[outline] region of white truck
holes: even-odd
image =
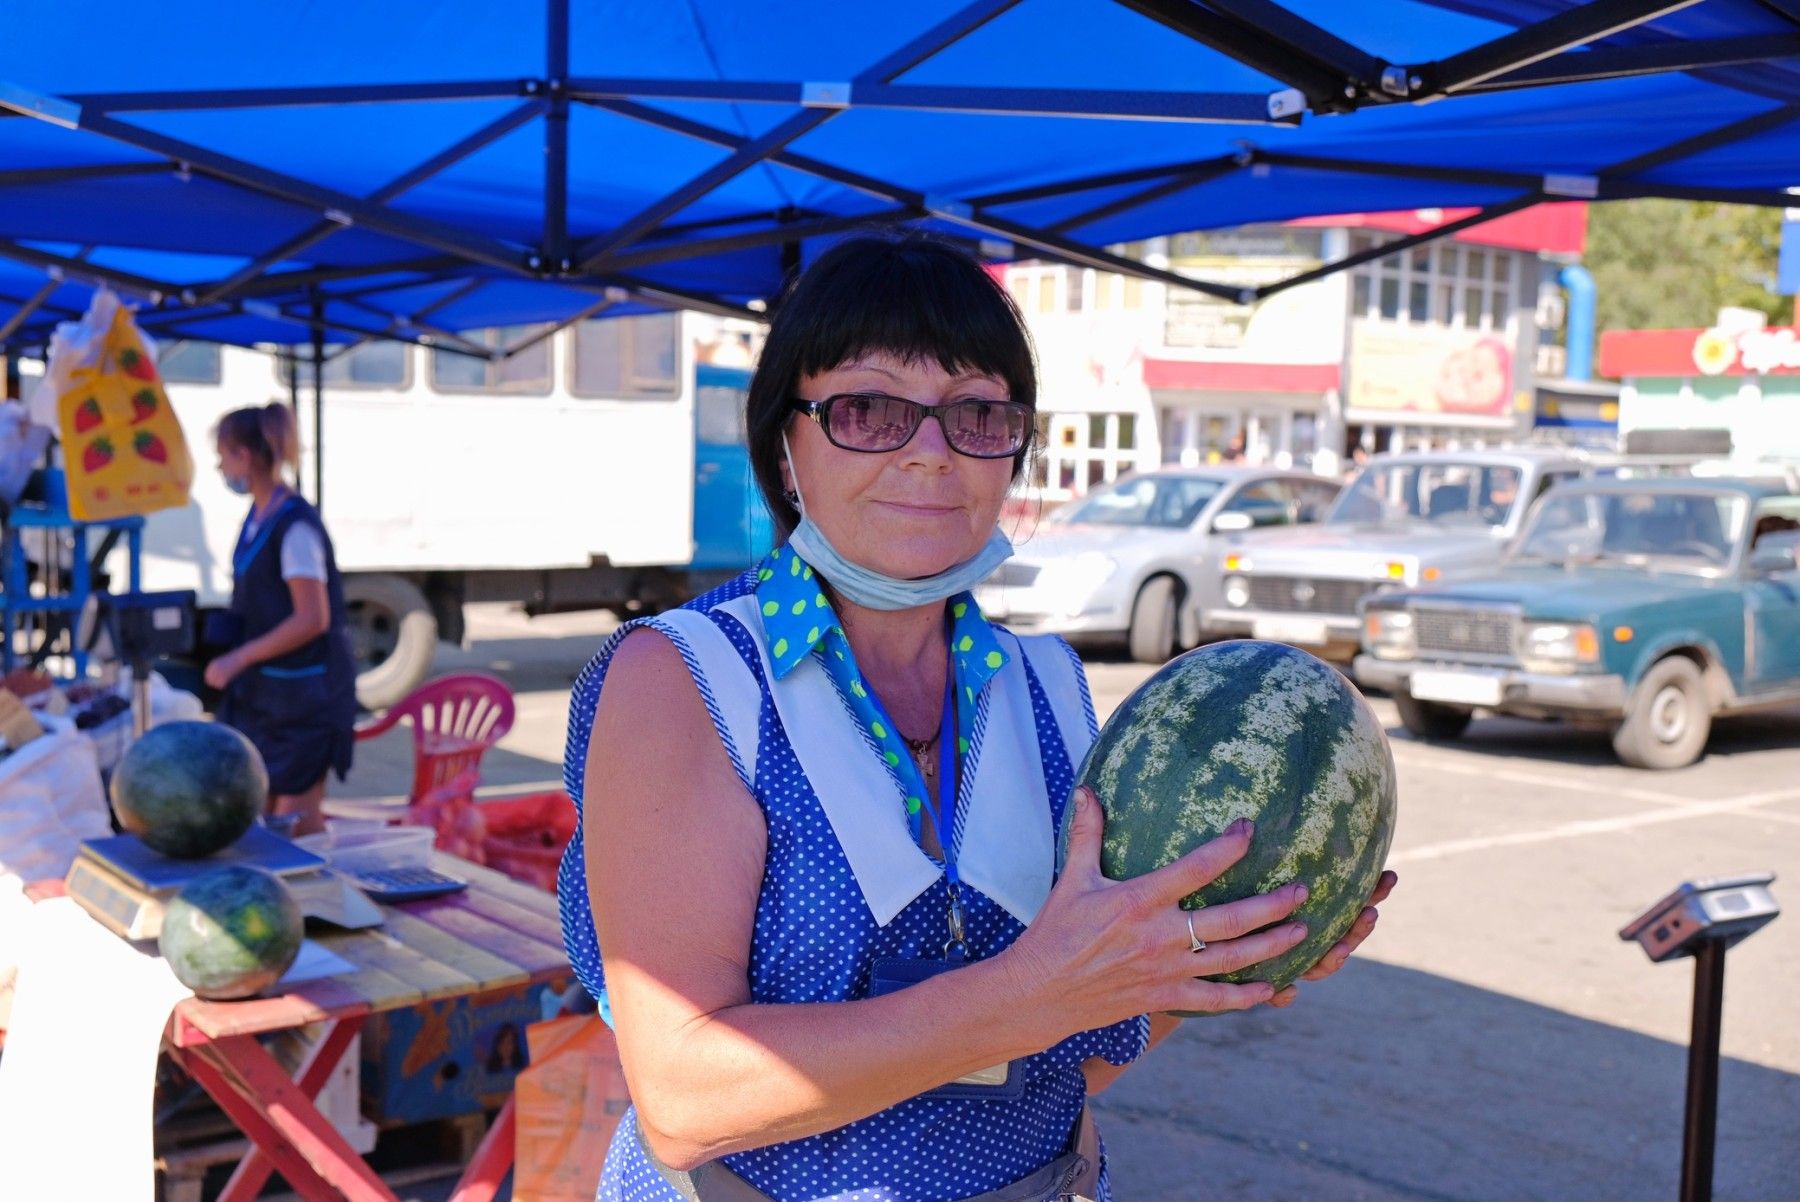
[[[311,498],[322,443],[322,509],[344,579],[360,665],[358,697],[369,708],[391,704],[428,674],[438,640],[461,641],[465,602],[513,601],[533,612],[606,607],[625,615],[675,604],[708,581],[747,565],[766,548],[767,526],[743,460],[740,411],[747,370],[695,363],[723,345],[732,359],[746,363],[745,335],[703,315],[668,312],[580,323],[501,363],[392,341],[368,343],[327,360],[322,415],[314,414],[310,361],[300,361],[301,491]],[[163,347],[163,375],[199,468],[190,504],[148,518],[143,563],[145,589],[194,589],[202,609],[226,605],[231,591],[231,557],[246,503],[228,492],[215,469],[214,426],[225,411],[291,397],[287,368],[279,354],[187,341]],[[532,331],[516,327],[473,335],[493,346],[512,345]]]

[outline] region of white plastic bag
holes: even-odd
[[[60,879],[67,871],[78,851],[78,841],[64,826],[53,798],[46,787],[33,781],[17,781],[0,788],[0,872],[23,884],[50,879]]]
[[[31,423],[24,405],[16,401],[0,401],[0,503],[11,505],[17,501],[32,471],[43,463],[46,449],[51,439],[51,429]]]
[[[0,762],[0,875],[15,876],[24,882],[62,878],[71,866],[81,840],[112,834],[108,807],[93,746],[68,720],[46,714],[39,717],[47,732]]]

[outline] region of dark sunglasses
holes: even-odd
[[[791,407],[817,420],[832,445],[854,452],[883,453],[899,450],[911,440],[927,416],[938,419],[948,445],[957,452],[973,458],[994,459],[1016,455],[1026,444],[1031,430],[1032,408],[1024,402],[970,398],[932,405],[879,393],[844,393],[814,401],[791,397]]]

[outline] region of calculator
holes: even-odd
[[[434,869],[421,867],[350,871],[337,870],[377,903],[389,904],[421,900],[467,889],[467,882]]]

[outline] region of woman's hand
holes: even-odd
[[[1379,916],[1376,907],[1388,897],[1397,882],[1397,873],[1386,869],[1379,878],[1366,906],[1344,938],[1337,943],[1311,968],[1301,975],[1301,981],[1316,981],[1324,979],[1342,968],[1356,948],[1372,933]],[[1297,985],[1289,985],[1271,999],[1270,1004],[1275,1007],[1286,1007],[1298,999]]]
[[[240,651],[234,650],[210,660],[204,671],[204,682],[213,689],[224,690],[237,675],[241,674],[247,665],[244,661]]]
[[[1246,853],[1254,830],[1247,820],[1163,868],[1128,881],[1112,882],[1099,871],[1104,818],[1094,793],[1084,786],[1076,791],[1067,863],[1041,912],[1015,944],[1003,953],[1021,987],[1056,1029],[1046,1033],[1050,1044],[1078,1031],[1107,1025],[1139,1014],[1175,1010],[1221,1012],[1246,1009],[1271,999],[1275,991],[1268,983],[1230,984],[1195,978],[1238,970],[1280,955],[1306,937],[1303,923],[1280,923],[1306,899],[1305,885],[1297,882],[1264,894],[1191,912],[1193,931],[1207,946],[1197,953],[1190,950],[1189,913],[1178,908],[1180,899],[1214,880]]]

